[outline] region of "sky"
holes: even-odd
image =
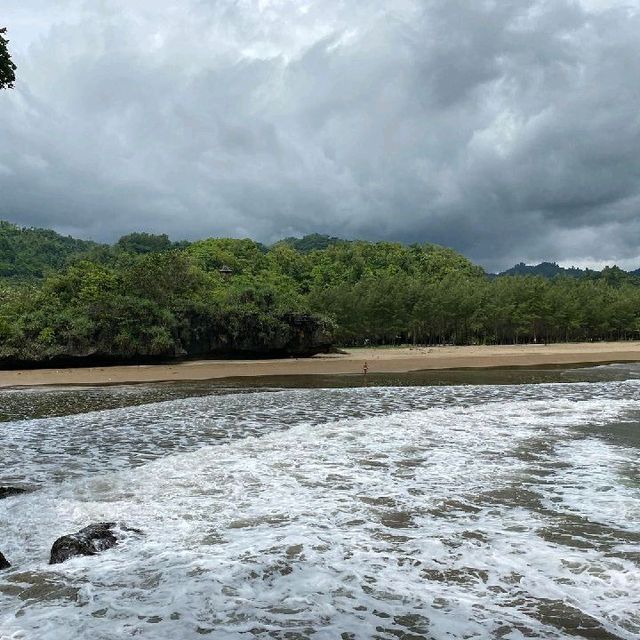
[[[438,243],[455,248],[490,270],[499,270],[520,262],[556,261],[564,265],[640,268],[640,0],[163,0],[1,0],[0,26],[6,26],[19,78],[13,91],[0,91],[0,217],[25,226],[39,226],[106,242],[135,230],[169,234],[174,240],[217,236],[249,237],[268,243],[286,236],[318,232],[348,238]]]

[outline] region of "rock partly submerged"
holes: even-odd
[[[0,499],[4,499],[10,497],[23,494],[29,492],[30,490],[26,488],[22,487],[12,486],[0,486]],[[0,571],[11,567],[11,565],[1,551],[0,554]]]
[[[129,534],[143,534],[140,530],[113,523],[106,523],[102,522],[90,525],[73,534],[63,536],[57,539],[52,546],[49,564],[58,564],[75,557],[82,556],[92,556],[115,546],[121,538]]]
[[[0,499],[2,499],[26,493],[30,491],[29,489],[23,487],[11,486],[0,486]]]

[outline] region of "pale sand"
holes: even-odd
[[[395,373],[432,369],[485,368],[524,366],[586,364],[640,361],[640,342],[619,342],[615,343],[590,343],[546,345],[376,348],[351,349],[345,354],[319,355],[309,358],[262,360],[204,360],[162,365],[114,366],[79,368],[0,371],[0,387],[55,385],[86,385],[178,381],[190,381],[253,376],[361,374],[366,360],[369,373]]]

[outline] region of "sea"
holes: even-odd
[[[200,383],[0,390],[0,485],[28,488],[30,492],[0,500],[0,550],[13,565],[0,573],[0,639],[5,640],[147,639],[428,640],[559,638],[640,639],[640,364],[580,368],[518,369],[330,377],[278,378]],[[101,554],[48,565],[53,540],[95,522],[118,522],[120,543]]]

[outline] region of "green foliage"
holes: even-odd
[[[22,228],[4,221],[0,221],[0,277],[26,278],[41,277],[49,270],[59,269],[66,265],[72,257],[86,253],[100,246],[95,243],[64,236],[50,230],[31,228]]]
[[[190,255],[194,256],[203,269],[210,271],[217,271],[224,266],[228,266],[237,274],[255,274],[266,265],[266,248],[259,243],[248,239],[212,238],[196,242],[189,246],[187,250]]]
[[[547,279],[551,279],[559,277],[585,278],[593,280],[598,280],[602,279],[614,286],[619,286],[625,283],[640,285],[640,269],[629,272],[624,271],[615,265],[611,267],[606,267],[600,272],[589,269],[582,269],[575,267],[566,268],[560,267],[557,263],[543,262],[536,265],[528,265],[520,263],[498,275],[503,276],[540,276]]]
[[[283,274],[269,272],[263,252],[244,241],[220,241],[209,245],[223,249],[239,271],[230,279],[223,278],[216,269],[206,270],[201,263],[202,255],[189,249],[174,249],[149,253],[125,254],[121,259],[106,261],[89,253],[58,271],[51,271],[40,281],[20,282],[0,281],[0,360],[10,363],[89,358],[126,360],[216,353],[270,355],[312,352],[329,345],[331,322],[309,315],[309,308],[291,278]],[[264,259],[263,269],[251,274],[251,255]]]
[[[174,245],[166,234],[158,235],[140,232],[136,232],[121,237],[116,244],[116,248],[127,253],[138,254],[143,254],[170,250]]]
[[[328,313],[337,323],[337,340],[343,344],[436,343],[472,344],[477,343],[512,343],[538,341],[625,339],[640,336],[640,287],[636,278],[614,267],[579,279],[567,276],[558,276],[551,280],[538,276],[508,276],[488,279],[482,270],[451,250],[431,245],[405,247],[388,243],[350,243],[312,254],[310,302],[314,310]]]
[[[17,67],[13,62],[8,47],[8,41],[5,37],[6,32],[6,28],[0,28],[0,89],[13,88],[15,80],[15,71]]]
[[[112,246],[60,235],[52,230],[22,227],[0,220],[0,277],[19,279],[28,279],[41,278],[50,271],[59,270],[71,264],[85,260],[96,263],[115,265],[119,262],[131,262],[136,256],[187,248],[190,243],[182,242],[172,242],[166,234],[133,233],[122,237]]]
[[[49,231],[24,229],[0,222],[0,250],[5,278],[0,278],[0,362],[41,361],[78,357],[133,359],[216,354],[251,354],[272,355],[315,350],[318,344],[327,345],[332,332],[339,344],[449,343],[464,344],[640,338],[640,289],[637,278],[614,267],[577,278],[565,273],[551,278],[523,274],[489,278],[482,269],[452,250],[432,244],[406,246],[388,242],[333,242],[321,249],[299,250],[286,241],[267,248],[251,240],[213,239],[177,246],[165,236],[129,234],[110,247],[66,238]]]
[[[290,247],[294,250],[301,253],[308,253],[315,250],[323,250],[332,245],[345,243],[346,241],[336,237],[313,233],[300,238],[288,237],[278,242],[275,246],[284,244]]]
[[[584,270],[574,267],[568,268],[560,267],[557,263],[543,262],[536,265],[527,265],[521,262],[509,269],[499,274],[503,276],[516,275],[527,276],[525,275],[540,276],[551,279],[557,276],[568,276],[577,278],[587,276],[593,272],[589,270]]]

